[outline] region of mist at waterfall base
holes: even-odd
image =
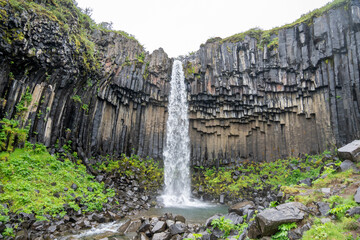
[[[179,207],[183,208],[190,207],[209,207],[209,205],[203,202],[191,198],[191,181],[190,168],[189,127],[187,95],[184,79],[184,74],[181,61],[175,60],[173,64],[172,73],[170,84],[171,87],[169,97],[166,142],[164,153],[164,171],[165,187],[164,192],[160,199],[166,207]]]

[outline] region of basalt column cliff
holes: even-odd
[[[193,54],[182,59],[185,72],[189,103],[191,158],[192,164],[199,165],[225,164],[243,158],[259,161],[267,161],[286,156],[318,152],[335,147],[360,137],[359,87],[360,35],[360,3],[352,0],[301,22],[267,32],[255,30],[225,39],[211,39]],[[0,117],[21,119],[23,126],[30,125],[30,140],[43,142],[50,147],[59,147],[71,140],[71,147],[85,159],[97,154],[136,154],[162,159],[166,127],[168,94],[173,60],[161,49],[148,54],[139,43],[124,32],[110,31],[97,27],[69,1],[37,1],[19,6],[0,0]],[[63,20],[56,10],[60,7],[68,16]]]
[[[307,23],[301,23],[291,27],[279,29],[277,34],[270,34],[269,44],[264,44],[256,36],[256,29],[246,34],[231,37],[223,40],[211,39],[195,54],[187,58],[184,64],[186,68],[186,77],[189,82],[190,100],[190,112],[191,146],[193,163],[215,159],[226,162],[243,157],[259,161],[270,160],[291,155],[296,157],[300,153],[314,153],[330,149],[360,137],[359,92],[360,32],[360,9],[358,1],[352,1],[350,4],[333,9]],[[255,37],[249,37],[252,33]]]

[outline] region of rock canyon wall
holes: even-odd
[[[249,159],[255,161],[267,161],[288,156],[297,156],[302,153],[316,153],[339,146],[360,137],[359,81],[360,41],[360,5],[357,0],[328,11],[306,23],[301,23],[274,31],[270,36],[272,44],[263,44],[259,37],[247,35],[240,39],[216,39],[203,44],[198,52],[182,58],[188,92],[190,124],[191,160],[194,165],[216,165],[233,163],[241,159]],[[0,5],[0,97],[0,117],[17,118],[24,120],[23,125],[30,124],[30,140],[43,142],[50,147],[64,144],[71,140],[71,146],[84,158],[99,154],[136,154],[161,159],[165,140],[168,95],[173,60],[160,48],[149,55],[136,40],[121,33],[99,30],[89,30],[88,37],[94,48],[97,61],[90,61],[86,45],[77,43],[71,36],[71,31],[65,32],[58,22],[30,10],[16,10],[6,2]],[[19,112],[19,103],[31,92],[32,102],[25,103],[27,111]],[[75,24],[69,28],[76,30]]]

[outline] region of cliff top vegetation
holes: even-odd
[[[244,41],[246,35],[247,36],[257,39],[260,48],[265,45],[271,48],[272,46],[276,45],[275,42],[278,41],[277,37],[279,30],[290,28],[303,23],[309,25],[313,24],[314,18],[321,16],[329,11],[329,10],[341,7],[347,9],[351,1],[352,0],[333,0],[322,7],[314,10],[308,13],[301,16],[300,18],[289,24],[284,25],[280,27],[276,27],[272,29],[267,30],[263,30],[257,27],[248,30],[244,32],[238,33],[223,39],[219,37],[211,38],[206,41],[206,43],[220,42],[221,44],[227,42],[232,42],[232,43]]]

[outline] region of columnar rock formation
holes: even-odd
[[[316,18],[309,24],[304,23],[281,29],[271,39],[278,37],[277,44],[269,47],[255,38],[247,36],[240,41],[210,41],[202,46],[195,54],[183,58],[189,96],[190,135],[192,163],[196,165],[212,165],[233,162],[243,158],[258,161],[266,161],[287,156],[296,156],[300,153],[317,153],[360,137],[359,85],[360,37],[360,3],[354,0],[350,4],[331,10]],[[149,55],[137,41],[118,33],[93,30],[89,39],[93,42],[100,65],[89,64],[85,47],[72,40],[70,32],[63,32],[64,28],[50,18],[24,9],[20,14],[9,5],[0,3],[0,39],[0,117],[20,117],[15,108],[27,91],[32,94],[32,101],[21,117],[26,125],[31,121],[30,140],[43,142],[48,146],[62,145],[72,139],[72,147],[85,158],[95,154],[136,154],[162,159],[167,115],[166,110],[172,61],[161,48]]]
[[[192,160],[199,165],[209,160],[229,162],[241,158],[250,158],[256,161],[263,161],[288,156],[296,156],[300,153],[317,153],[343,144],[360,137],[359,87],[360,35],[360,9],[358,1],[353,1],[350,6],[341,7],[330,11],[318,18],[314,18],[312,24],[299,24],[293,27],[280,29],[278,35],[278,46],[268,50],[267,45],[261,46],[256,39],[246,36],[243,41],[234,43],[229,41],[209,43],[202,46],[194,56],[187,57],[184,64],[187,68],[190,96],[190,116]]]

